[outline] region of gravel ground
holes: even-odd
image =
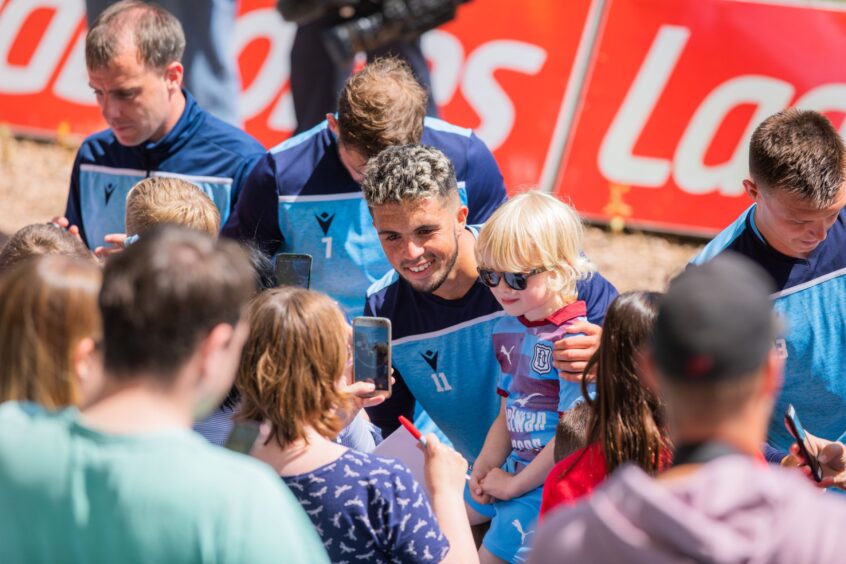
[[[66,203],[67,185],[76,149],[73,144],[44,143],[13,138],[9,131],[0,129],[0,240],[27,224],[43,221],[63,212]],[[587,227],[585,250],[602,273],[621,290],[640,289],[663,290],[671,277],[675,275],[702,246],[702,242],[671,237],[641,233],[612,233],[600,227]]]

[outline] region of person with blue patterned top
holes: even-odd
[[[252,453],[276,470],[310,517],[332,562],[471,562],[477,557],[462,498],[467,462],[459,454],[440,443],[434,435],[428,436],[425,448],[425,489],[402,462],[351,450],[333,441],[343,425],[341,418],[354,416],[343,384],[350,374],[350,330],[337,304],[323,293],[287,286],[266,291],[254,300],[250,316],[251,331],[242,358],[237,381],[242,397],[240,417],[265,423],[269,434]]]

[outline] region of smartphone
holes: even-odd
[[[353,365],[354,381],[372,382],[375,386],[375,391],[373,395],[383,395],[390,398],[392,389],[390,376],[391,358],[391,324],[389,319],[376,317],[356,317],[353,321]]]
[[[259,424],[253,421],[242,421],[235,422],[233,427],[224,444],[227,449],[244,454],[249,454],[253,447],[259,434],[260,428]]]
[[[808,465],[811,471],[812,476],[816,482],[822,481],[822,470],[819,463],[815,457],[811,456],[808,448],[806,432],[800,422],[793,405],[788,403],[784,418],[786,428],[796,441],[800,450]]]
[[[312,262],[312,256],[308,254],[290,253],[278,253],[275,258],[275,272],[278,286],[294,286],[308,289],[310,285],[310,281]]]

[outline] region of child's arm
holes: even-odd
[[[553,452],[554,454],[554,438],[541,451],[523,470],[515,475],[504,471],[499,468],[493,468],[486,475],[482,481],[482,488],[485,494],[501,500],[507,500],[519,497],[542,485],[554,465]]]
[[[484,495],[480,482],[492,469],[497,469],[501,466],[512,449],[510,439],[510,435],[506,427],[505,408],[506,400],[502,397],[500,411],[489,430],[483,447],[473,466],[469,483],[471,495],[476,502],[487,504],[491,501],[489,496]]]

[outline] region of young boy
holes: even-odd
[[[480,232],[475,249],[480,280],[488,286],[507,314],[497,323],[493,333],[493,346],[501,371],[497,392],[502,396],[501,410],[488,433],[484,446],[475,462],[470,482],[471,508],[493,520],[480,552],[481,562],[522,560],[528,552],[528,538],[534,530],[540,507],[542,484],[553,465],[554,436],[559,414],[568,410],[581,396],[580,384],[562,380],[552,364],[553,343],[567,336],[565,327],[586,317],[586,302],[577,300],[576,281],[590,275],[594,267],[579,253],[582,243],[582,225],[575,211],[553,197],[537,192],[529,192],[513,198],[496,211]],[[479,504],[492,504],[492,510]]]
[[[126,233],[105,235],[105,241],[112,247],[98,247],[94,252],[99,256],[107,256],[119,251],[138,240],[141,233],[159,224],[173,224],[204,233],[215,239],[219,236],[221,220],[220,214],[212,199],[193,183],[174,177],[149,177],[135,184],[127,195],[125,209],[125,219]]]

